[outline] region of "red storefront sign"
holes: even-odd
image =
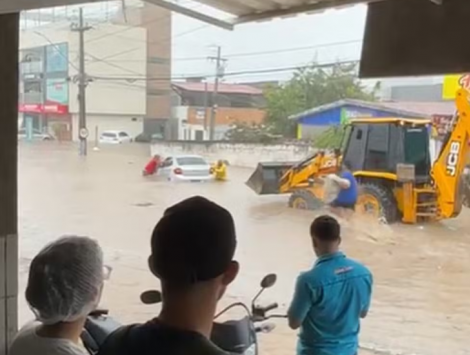
[[[67,105],[53,104],[20,104],[18,110],[21,113],[29,113],[46,114],[50,114],[65,115],[69,114],[69,108]]]

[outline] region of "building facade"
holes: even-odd
[[[212,83],[194,82],[185,82],[181,83],[173,83],[174,96],[173,117],[173,126],[179,140],[194,140],[199,141],[208,140],[210,136],[210,125],[212,110],[211,106],[212,102],[216,102],[216,107],[214,119],[214,140],[223,140],[227,131],[236,123],[261,124],[264,120],[266,115],[265,106],[265,102],[262,90],[250,86],[244,85],[224,83],[219,85],[217,98],[213,100],[214,85]]]
[[[134,137],[142,133],[167,135],[167,127],[171,114],[171,12],[155,6],[137,2],[138,5],[124,12],[118,11],[109,14],[106,19],[94,24],[90,21],[90,30],[85,32],[85,59],[86,73],[89,79],[86,92],[87,110],[87,125],[92,140],[94,131],[113,130],[124,130]],[[78,22],[70,10],[68,17],[58,11],[54,16],[47,13],[42,15],[41,25],[21,31],[20,73],[19,126],[31,124],[34,130],[47,132],[63,140],[78,140],[78,94],[79,34],[71,30],[71,24]],[[166,81],[147,80],[158,77],[166,77]],[[155,33],[160,34],[158,40]]]

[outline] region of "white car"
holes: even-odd
[[[211,173],[211,166],[203,157],[195,155],[179,155],[168,157],[162,162],[158,171],[158,175],[164,177],[170,181],[186,181],[199,182],[212,180],[213,176]]]
[[[35,141],[50,141],[54,139],[50,134],[42,132],[36,129],[33,129],[31,138]],[[18,140],[24,140],[28,139],[25,127],[18,130]]]
[[[100,144],[119,144],[128,143],[132,142],[132,137],[131,139],[130,135],[123,131],[104,131],[100,136],[99,140]]]

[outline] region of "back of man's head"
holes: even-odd
[[[151,242],[152,255],[149,260],[150,267],[156,276],[160,278],[165,289],[188,289],[192,286],[217,279],[229,271],[232,265],[236,247],[236,237],[234,221],[231,215],[227,210],[212,202],[202,197],[193,197],[179,203],[167,209],[153,231]],[[237,267],[233,277],[227,283],[231,282],[236,275]]]
[[[337,220],[332,217],[327,215],[323,215],[315,219],[312,223],[310,229],[310,234],[313,239],[323,244],[333,244],[339,242],[340,238],[341,230],[340,226]]]
[[[344,161],[342,164],[342,170],[345,171],[352,171],[352,166],[350,162],[348,161]]]

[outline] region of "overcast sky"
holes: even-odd
[[[319,63],[331,62],[338,60],[352,60],[359,59],[366,15],[366,6],[361,5],[338,10],[329,10],[320,14],[302,15],[286,19],[279,19],[267,22],[239,25],[233,32],[224,30],[181,15],[174,15],[173,24],[173,76],[199,74],[205,75],[214,73],[215,65],[204,58],[216,53],[215,45],[222,45],[222,54],[228,58],[226,72],[230,73],[251,70],[292,67],[305,65],[315,59]],[[230,81],[286,79],[290,77],[291,72],[247,75],[230,77]],[[198,10],[208,10],[198,6]],[[191,58],[203,58],[195,60]],[[263,54],[259,52],[268,52]]]

